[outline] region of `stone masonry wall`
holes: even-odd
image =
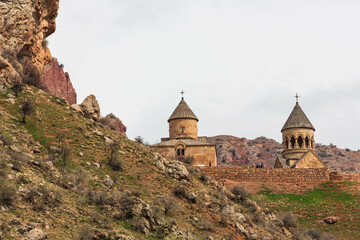
[[[330,181],[328,168],[316,169],[265,169],[253,168],[253,169],[235,166],[228,166],[226,167],[199,167],[198,169],[203,173],[211,176],[218,180],[223,180],[225,179],[240,182],[274,182],[283,183],[306,184],[315,184]]]
[[[329,176],[331,181],[347,181],[360,183],[360,174],[351,173],[347,173],[331,172]]]

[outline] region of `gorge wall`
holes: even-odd
[[[68,74],[59,69],[57,62],[52,60],[53,58],[48,47],[46,38],[56,31],[56,24],[55,20],[58,14],[59,0],[19,0],[15,1],[0,1],[0,83],[10,87],[16,83],[22,83],[22,82],[42,88],[49,93],[65,99],[71,103],[76,103],[76,93],[72,85]]]

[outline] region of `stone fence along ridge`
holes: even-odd
[[[272,182],[283,183],[306,184],[316,184],[329,181],[330,180],[329,171],[327,168],[288,169],[271,169],[251,168],[247,168],[235,166],[226,166],[222,167],[199,167],[199,170],[203,173],[211,176],[218,180],[223,180],[225,179],[240,182]]]

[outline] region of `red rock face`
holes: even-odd
[[[104,125],[108,126],[113,129],[117,131],[122,134],[126,135],[126,132],[127,128],[122,122],[119,118],[117,118],[112,112],[105,117],[101,119],[101,121]]]
[[[68,72],[65,73],[58,63],[54,57],[50,64],[44,66],[43,77],[43,87],[45,92],[52,94],[58,97],[64,98],[68,102],[71,104],[76,104],[76,96],[77,98],[76,92],[72,85]]]

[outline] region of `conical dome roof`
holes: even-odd
[[[180,102],[168,120],[168,123],[170,120],[179,119],[193,119],[197,121],[199,121],[195,114],[194,114],[185,101],[183,97]]]
[[[303,111],[298,103],[298,101],[286,122],[281,131],[291,128],[306,128],[313,129],[315,132],[315,129]]]

